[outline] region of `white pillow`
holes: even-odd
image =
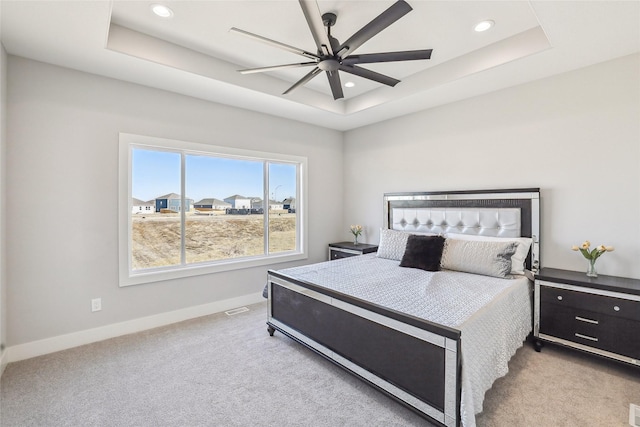
[[[527,237],[497,237],[472,235],[452,233],[448,233],[444,236],[448,239],[482,241],[497,242],[517,242],[517,248],[515,253],[511,259],[511,274],[518,275],[524,274],[525,264],[526,259],[529,252],[529,249],[532,243],[532,239]]]
[[[441,267],[445,269],[502,278],[506,278],[510,276],[511,272],[511,258],[516,251],[517,246],[517,242],[511,241],[503,242],[463,240],[446,238],[441,261]]]
[[[390,259],[400,261],[402,260],[407,244],[408,237],[412,234],[421,235],[428,235],[435,236],[435,233],[409,232],[380,228],[380,240],[377,252],[377,257]]]

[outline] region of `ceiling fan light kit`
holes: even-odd
[[[265,72],[291,68],[306,67],[315,67],[282,94],[286,95],[306,83],[319,74],[324,71],[327,76],[334,100],[344,97],[340,80],[339,71],[365,78],[389,86],[394,86],[401,81],[386,75],[358,66],[360,64],[418,60],[430,59],[432,49],[377,53],[358,55],[351,55],[356,49],[412,10],[411,6],[405,0],[399,0],[355,33],[342,44],[331,33],[331,27],[335,25],[337,18],[336,14],[328,12],[321,15],[316,0],[298,0],[316,44],[316,54],[233,27],[230,31],[243,35],[281,49],[306,57],[312,61],[239,70],[242,74]]]

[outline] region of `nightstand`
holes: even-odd
[[[356,245],[352,242],[339,242],[335,243],[332,243],[328,245],[329,253],[329,260],[334,260],[347,257],[356,256],[376,252],[378,248],[378,245],[359,243]]]
[[[640,366],[640,280],[601,275],[596,278],[587,277],[585,273],[557,269],[543,268],[536,274],[535,281],[534,308],[534,333],[536,349],[539,352],[544,342],[552,342]]]

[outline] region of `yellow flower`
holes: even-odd
[[[571,249],[574,251],[578,251],[587,259],[593,262],[604,253],[613,251],[615,247],[611,246],[599,245],[594,249],[590,250],[591,242],[587,240],[582,243],[580,247],[573,245]]]
[[[355,236],[357,237],[358,236],[362,233],[363,229],[364,228],[360,225],[351,225],[350,228],[351,233]]]

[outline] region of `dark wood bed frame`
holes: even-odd
[[[461,331],[421,319],[303,281],[270,270],[268,274],[268,332],[272,335],[277,330],[359,377],[436,424],[443,426],[457,426],[461,424],[460,411],[461,389]],[[393,209],[456,209],[469,210],[489,208],[520,209],[520,235],[533,238],[533,243],[527,262],[528,269],[535,270],[539,267],[539,188],[526,189],[407,193],[390,193],[384,195],[384,220],[386,228],[393,228]]]

